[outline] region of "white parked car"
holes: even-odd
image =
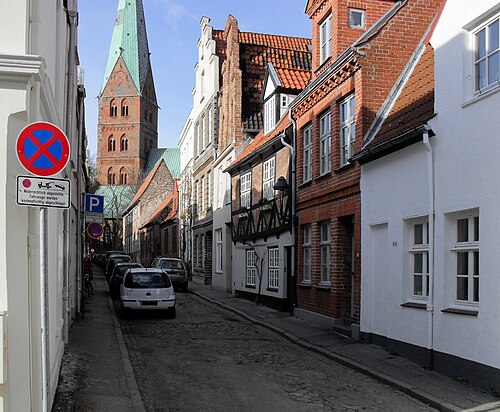
[[[176,313],[175,304],[176,302],[174,289],[168,276],[163,270],[154,268],[129,268],[124,275],[123,282],[120,287],[120,298],[123,311],[132,310],[166,310],[170,317],[174,318]]]

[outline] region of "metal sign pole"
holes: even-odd
[[[40,293],[41,325],[41,345],[42,367],[43,410],[43,412],[48,412],[49,404],[50,374],[49,330],[48,301],[48,255],[47,251],[48,247],[48,238],[47,233],[48,225],[47,208],[41,207],[39,213],[40,229],[39,233],[40,239]]]

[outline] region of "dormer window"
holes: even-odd
[[[349,11],[348,24],[350,28],[365,29],[365,10],[353,8],[349,8]]]
[[[332,54],[332,16],[330,13],[326,18],[320,25],[320,64],[327,60]]]
[[[272,130],[275,127],[276,123],[276,104],[275,95],[270,98],[264,103],[264,133],[266,134]]]

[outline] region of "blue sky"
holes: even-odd
[[[194,68],[197,58],[197,42],[200,36],[200,21],[202,16],[209,17],[214,28],[223,30],[228,14],[232,14],[238,21],[240,30],[245,31],[305,37],[311,37],[311,23],[304,11],[307,0],[143,0],[155,84],[158,102],[161,109],[159,115],[159,147],[176,147],[180,132],[192,105],[192,90],[194,86]],[[86,107],[87,115],[86,122],[90,152],[96,154],[97,124],[97,98],[102,84],[118,1],[119,0],[80,0],[79,5],[79,51],[80,63],[85,72],[85,84],[87,92]]]

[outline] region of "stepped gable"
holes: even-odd
[[[255,131],[263,128],[261,93],[268,62],[276,68],[303,70],[307,71],[311,69],[311,39],[296,37],[245,32],[239,32],[240,46],[240,65],[242,72],[242,119],[245,129]]]

